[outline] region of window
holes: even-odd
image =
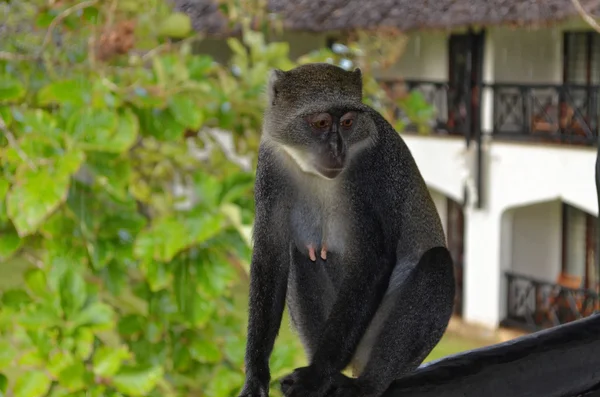
[[[596,32],[569,32],[565,34],[564,59],[564,82],[568,84],[579,84],[583,85],[592,84],[600,84],[600,34]]]
[[[563,203],[563,231],[562,254],[562,274],[572,279],[580,280],[579,287],[586,288],[598,291],[600,284],[599,266],[596,262],[596,254],[598,250],[596,238],[597,218],[587,213],[569,205]]]

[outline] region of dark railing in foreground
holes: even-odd
[[[600,313],[570,323],[524,336],[507,342],[453,355],[431,363],[425,364],[409,375],[393,383],[383,397],[543,397],[590,397],[600,395]]]
[[[493,90],[493,132],[496,136],[517,139],[525,139],[549,142],[560,142],[591,145],[596,143],[598,132],[598,121],[599,113],[598,92],[599,86],[576,85],[520,84],[491,84],[484,88]]]
[[[546,328],[553,327],[571,322],[591,315],[600,308],[600,302],[598,293],[585,289],[574,289],[509,272],[506,274],[507,288],[507,313],[502,325],[517,327],[530,331],[534,331]]]

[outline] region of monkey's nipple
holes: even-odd
[[[309,244],[311,245],[307,245],[307,247],[309,251],[309,256],[312,262],[316,261],[316,250],[314,246],[315,245]],[[327,249],[325,245],[323,245],[320,252],[320,257],[324,260],[326,260],[327,253]]]

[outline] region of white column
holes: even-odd
[[[464,295],[464,317],[465,321],[492,329],[497,328],[504,315],[504,270],[510,260],[510,218],[503,217],[497,212],[467,208],[465,220],[465,266]]]
[[[494,57],[495,53],[493,34],[493,30],[487,30],[485,36],[482,79],[484,83],[489,84],[493,83],[495,81],[494,74],[494,67],[495,61]],[[491,134],[493,127],[493,91],[490,87],[483,90],[481,98],[482,102],[481,105],[482,111],[481,115],[482,131],[485,134]]]

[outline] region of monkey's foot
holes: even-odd
[[[309,256],[312,262],[316,261],[316,251],[314,245],[310,244],[311,245],[307,245],[307,247],[309,251]],[[323,260],[326,260],[327,249],[325,244],[324,243],[321,249],[320,255]]]
[[[287,397],[361,397],[365,396],[364,391],[359,385],[357,380],[346,376],[340,373],[322,378],[311,372],[310,367],[306,367],[297,369],[292,373],[283,378],[280,382],[282,392]]]

